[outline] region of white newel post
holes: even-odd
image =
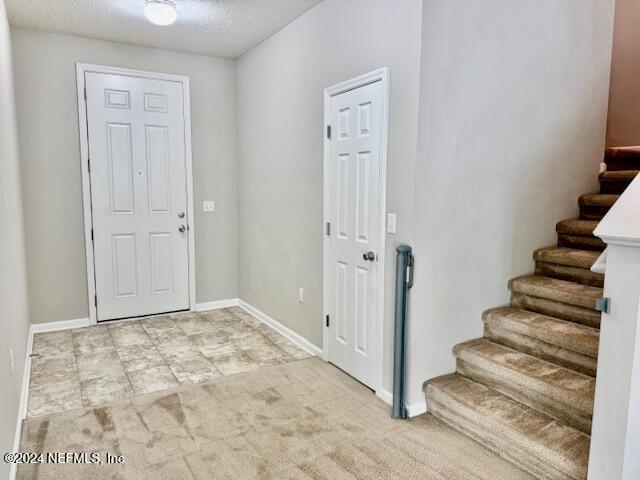
[[[610,311],[602,314],[597,376],[588,476],[588,480],[640,480],[640,175],[632,183],[597,227],[594,233],[608,244],[606,255],[604,297],[610,299]]]

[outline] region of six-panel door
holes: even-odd
[[[90,167],[95,273],[98,321],[189,309],[188,232],[185,150],[185,129],[182,85],[176,82],[110,74],[86,72],[85,76]]]
[[[378,313],[378,287],[377,283],[379,234],[378,228],[380,184],[381,109],[382,83],[378,81],[331,97],[330,110],[331,128],[330,151],[330,204],[329,218],[331,225],[329,245],[329,360],[364,384],[373,387],[375,379],[375,324]]]

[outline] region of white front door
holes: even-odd
[[[97,311],[98,321],[189,309],[188,214],[186,186],[184,97],[181,84],[176,82],[103,73],[85,72],[87,114]]]
[[[329,114],[331,131],[329,145],[329,210],[330,234],[328,254],[328,312],[329,316],[328,349],[328,360],[369,387],[375,388],[375,374],[376,324],[378,316],[378,281],[379,265],[378,260],[380,240],[379,236],[380,194],[381,137],[382,81],[372,83],[331,97]]]

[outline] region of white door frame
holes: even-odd
[[[196,303],[195,248],[195,214],[193,196],[193,185],[190,100],[189,77],[180,75],[144,71],[81,63],[76,63],[77,91],[82,185],[84,220],[89,316],[90,324],[97,324],[97,310],[95,300],[96,293],[94,255],[92,231],[91,188],[90,182],[88,132],[85,92],[85,73],[90,72],[121,75],[148,79],[170,81],[181,83],[183,88],[183,97],[184,119],[186,190],[187,195],[188,229],[189,295],[189,311],[195,311]]]
[[[325,129],[330,123],[330,106],[331,98],[342,93],[380,81],[382,88],[381,118],[380,159],[380,184],[378,229],[379,235],[378,270],[378,317],[375,322],[375,333],[376,339],[374,351],[375,374],[374,389],[378,396],[383,395],[384,389],[383,383],[384,365],[384,318],[386,235],[386,220],[387,152],[388,128],[389,81],[389,67],[384,67],[373,71],[325,89],[324,94],[324,121]],[[329,310],[329,279],[330,237],[326,235],[326,225],[329,221],[330,207],[330,141],[325,130],[324,141],[324,219],[322,235],[324,239],[323,278],[323,350],[322,357],[324,361],[329,361],[329,330],[326,324],[325,320]]]

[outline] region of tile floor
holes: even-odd
[[[199,313],[184,313],[152,317],[139,320],[105,324],[65,331],[36,334],[34,338],[28,410],[27,417],[33,417],[82,407],[93,406],[184,385],[202,383],[216,378],[245,372],[265,366],[272,366],[306,358],[310,355],[242,309],[235,307]]]

